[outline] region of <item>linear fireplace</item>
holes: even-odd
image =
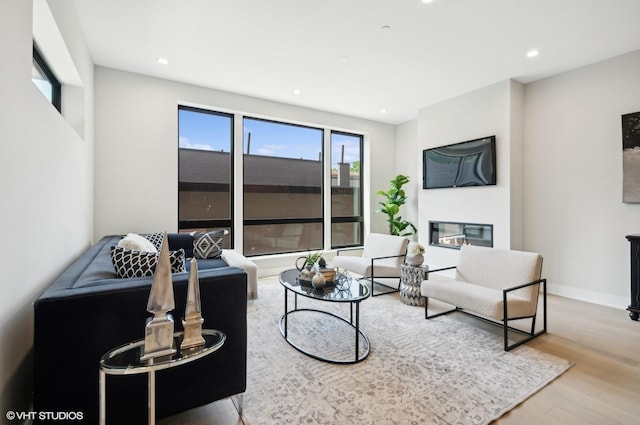
[[[493,225],[489,224],[483,224],[452,222],[429,221],[429,245],[455,249],[459,249],[464,245],[471,245],[489,247],[493,247]]]

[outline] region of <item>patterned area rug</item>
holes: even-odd
[[[249,425],[274,424],[486,424],[498,418],[560,375],[572,365],[568,362],[523,345],[507,353],[503,351],[501,334],[483,329],[453,317],[442,316],[428,321],[424,319],[424,308],[404,305],[396,294],[370,298],[362,302],[360,310],[361,329],[370,339],[372,349],[368,358],[354,365],[335,365],[316,360],[302,354],[289,345],[280,334],[278,324],[284,308],[284,290],[276,279],[261,279],[259,299],[248,302],[248,379],[244,402],[244,414]],[[298,338],[306,338],[309,349],[330,351],[323,355],[352,355],[354,347],[354,333],[338,320],[319,314],[298,313],[295,321],[290,319],[289,330]],[[349,305],[321,302],[299,297],[298,307],[329,309],[349,319]],[[289,307],[294,304],[290,295]]]

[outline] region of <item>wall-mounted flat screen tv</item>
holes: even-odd
[[[449,145],[427,149],[423,151],[423,189],[494,185],[496,185],[496,151],[495,136],[486,137]]]

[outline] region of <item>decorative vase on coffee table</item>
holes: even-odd
[[[406,264],[408,264],[412,266],[420,266],[424,262],[424,258],[423,254],[419,253],[421,254],[411,255],[407,255],[405,259]]]
[[[316,289],[323,289],[326,284],[326,280],[323,275],[324,274],[318,273],[317,273],[313,276],[312,281],[312,286]]]

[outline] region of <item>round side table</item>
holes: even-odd
[[[188,349],[181,349],[180,345],[183,337],[183,332],[174,332],[174,346],[177,350],[174,354],[142,361],[141,357],[144,353],[144,340],[140,340],[120,346],[104,354],[100,360],[99,367],[99,425],[106,425],[106,375],[129,375],[146,373],[148,377],[148,425],[155,425],[155,371],[162,370],[183,365],[218,351],[223,345],[227,336],[222,332],[210,329],[202,329],[202,335],[205,341],[204,345]]]
[[[401,271],[400,288],[400,299],[405,304],[415,306],[425,306],[425,299],[421,294],[420,286],[423,280],[427,279],[427,273],[429,269],[428,265],[424,264],[420,266],[413,266],[406,264],[402,264],[400,267]]]

